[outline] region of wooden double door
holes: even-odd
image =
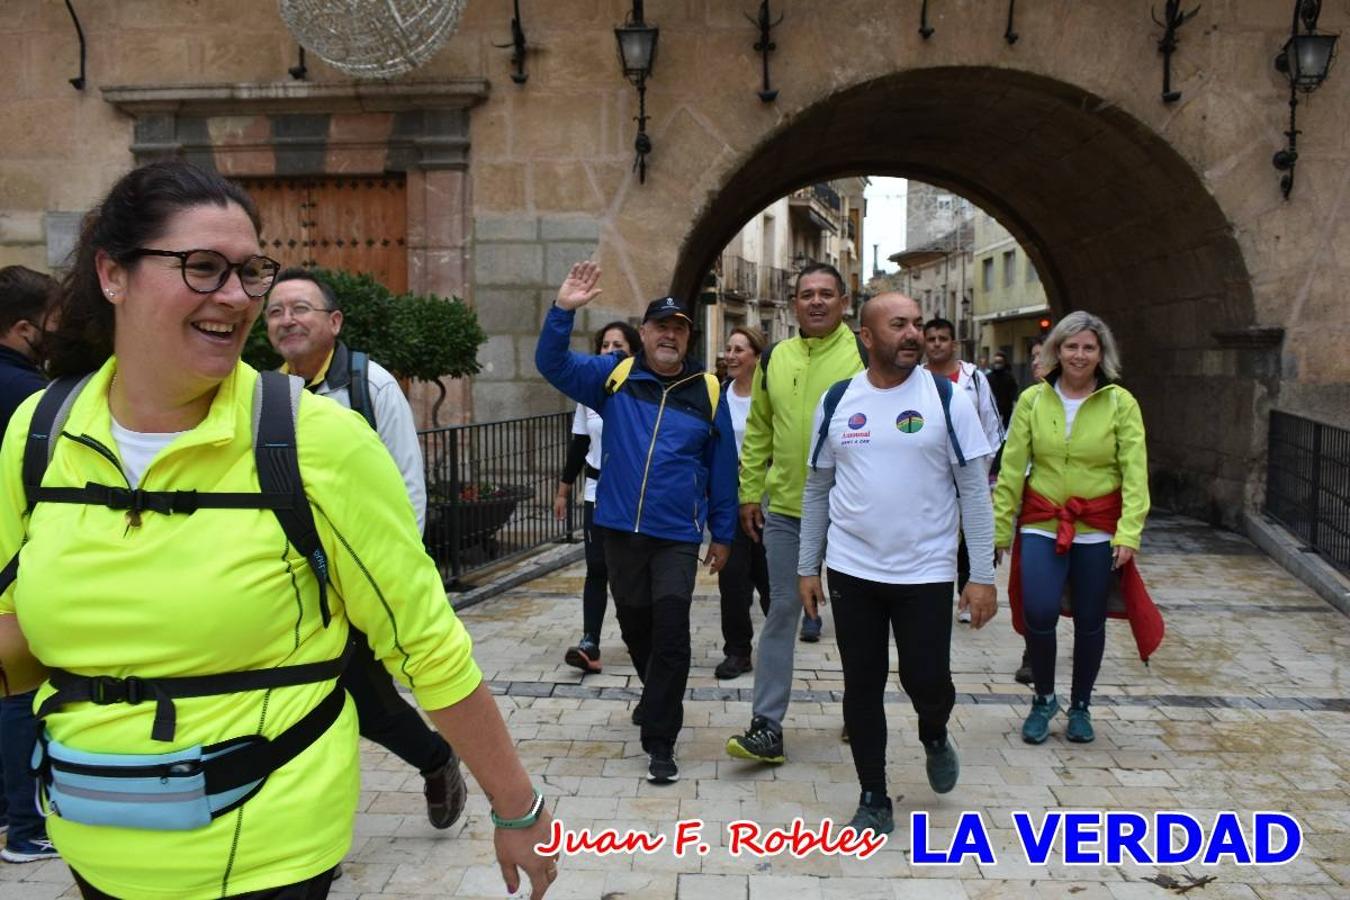
[[[242,178],[237,180],[255,199],[262,219],[262,251],[278,260],[283,266],[322,267],[369,274],[397,295],[408,289],[406,184],[402,173],[376,176],[341,176]]]

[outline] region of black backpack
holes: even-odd
[[[254,451],[261,492],[150,491],[88,482],[84,487],[42,487],[42,480],[54,451],[54,436],[63,436],[109,455],[107,448],[81,436],[63,434],[62,429],[79,394],[92,375],[57,379],[48,386],[38,403],[31,422],[24,451],[22,477],[29,515],[38,503],[49,502],[105,506],[138,517],[144,512],[191,515],[202,509],[272,509],[288,539],[305,558],[318,581],[320,614],[325,628],[331,623],[327,598],[329,560],[321,544],[300,474],[295,425],[302,380],[271,371],[259,373],[253,403]],[[201,696],[310,683],[336,677],[345,666],[345,655],[329,661],[213,675],[147,679],[79,676],[53,669],[51,683],[58,689],[38,710],[39,717],[66,703],[85,700],[96,703],[135,702],[153,698],[159,702],[152,737],[160,741],[172,740],[174,726],[173,697]],[[0,573],[0,593],[7,589],[18,576],[19,556],[17,552]]]
[[[378,431],[375,412],[370,394],[368,378],[370,357],[366,352],[352,350],[349,356],[349,367],[350,379],[348,387],[351,408],[361,414],[372,428]]]

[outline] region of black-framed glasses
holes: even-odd
[[[223,255],[216,251],[207,249],[197,249],[182,251],[138,248],[132,251],[131,257],[152,256],[175,258],[179,260],[181,274],[185,285],[195,292],[205,294],[213,293],[223,287],[233,272],[237,271],[241,285],[246,295],[255,299],[264,297],[270,290],[281,267],[278,262],[266,256],[254,255],[239,263],[232,263]]]

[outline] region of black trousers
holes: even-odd
[[[446,741],[426,724],[417,712],[398,691],[392,676],[375,658],[364,634],[353,628],[351,632],[351,657],[338,683],[351,695],[358,714],[359,730],[362,736],[383,746],[425,775],[443,767],[450,759],[451,749]]]
[[[603,535],[612,592],[622,637],[643,686],[642,703],[644,719],[641,728],[642,747],[650,752],[657,745],[673,744],[682,726],[684,696],[691,662],[690,635],[690,610],[698,562],[699,545],[650,537],[645,535],[597,528]]]
[[[229,895],[230,900],[322,900],[328,896],[333,876],[333,869],[305,881],[265,890]],[[73,868],[71,872],[84,900],[118,900],[118,898],[100,891],[91,885]]]
[[[718,576],[721,608],[721,625],[724,638],[724,655],[750,657],[752,650],[753,630],[751,611],[755,593],[758,593],[761,610],[767,616],[770,603],[768,566],[763,543],[754,541],[738,526],[728,559]]]
[[[584,505],[583,529],[586,571],[583,589],[583,634],[594,639],[598,644],[608,601],[608,577],[603,542],[594,525],[594,502],[586,501]]]
[[[950,647],[952,623],[952,582],[909,585],[894,585],[865,580],[829,569],[828,580],[845,683],[843,712],[861,790],[886,793],[885,768],[887,737],[883,698],[889,674],[889,639],[893,635],[898,655],[900,681],[918,717],[918,731],[921,742],[944,741],[956,694],[950,671]]]

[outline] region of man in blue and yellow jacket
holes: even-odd
[[[737,454],[729,410],[714,378],[686,358],[692,321],[680,302],[668,296],[648,305],[640,331],[642,349],[632,358],[581,355],[568,351],[575,311],[599,294],[600,267],[590,261],[574,264],[546,318],[537,347],[536,365],[543,377],[569,397],[598,412],[605,422],[594,523],[601,530],[621,634],[643,685],[643,696],[633,714],[649,758],[648,781],[665,784],[679,779],[673,750],[683,719],[683,700],[690,664],[690,609],[705,521],[713,534],[706,561],[715,574],[727,559],[737,520]]]

